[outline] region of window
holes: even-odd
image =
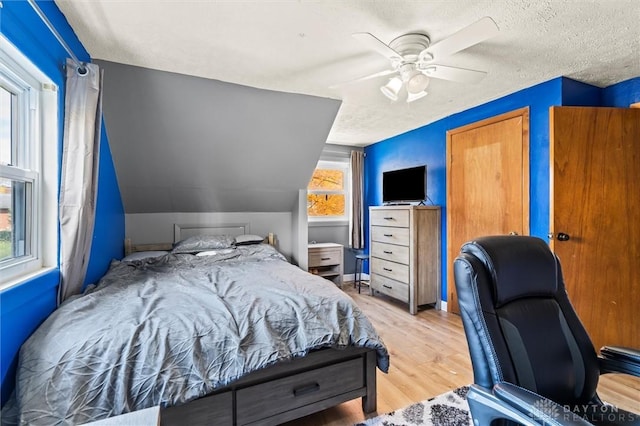
[[[350,184],[349,163],[320,161],[317,166],[314,172],[307,189],[307,207],[309,221],[348,220],[349,216],[350,200]]]
[[[43,241],[48,241],[47,249],[51,247],[50,240],[55,239],[57,213],[53,211],[54,221],[46,220],[49,231],[43,238],[42,208],[56,203],[54,190],[44,193],[40,190],[44,185],[41,158],[45,156],[54,163],[47,167],[47,183],[56,189],[58,160],[57,147],[57,126],[48,125],[47,130],[54,131],[53,135],[45,136],[44,125],[52,120],[57,123],[57,103],[54,85],[5,39],[0,37],[0,273],[2,277],[0,284],[4,284],[40,269],[43,265]],[[43,151],[45,138],[54,148]]]
[[[38,174],[29,158],[30,146],[29,130],[30,125],[29,88],[12,85],[6,76],[0,76],[0,263],[6,263],[34,256],[32,234],[34,205],[33,188],[38,179]]]

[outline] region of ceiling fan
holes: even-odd
[[[478,21],[460,30],[448,37],[432,45],[429,38],[426,34],[410,33],[399,36],[393,40],[387,45],[371,34],[366,32],[353,34],[353,36],[371,49],[390,59],[392,69],[380,72],[357,79],[351,82],[360,81],[392,74],[397,74],[390,78],[386,84],[380,87],[383,94],[393,101],[398,100],[400,94],[406,92],[406,102],[412,102],[427,95],[426,89],[430,82],[430,78],[434,78],[466,83],[477,83],[485,76],[487,72],[475,70],[446,66],[434,63],[442,57],[449,56],[492,37],[498,34],[499,30],[494,21],[489,17],[484,17]]]

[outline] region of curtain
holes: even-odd
[[[74,294],[80,293],[83,286],[90,254],[94,227],[97,186],[102,108],[102,100],[101,96],[102,82],[101,70],[94,64],[86,64],[81,68],[69,58],[66,65],[65,111],[61,181],[59,201],[60,243],[60,267],[61,279],[58,294],[58,305]]]
[[[350,225],[350,244],[353,249],[364,249],[363,218],[363,171],[364,153],[361,151],[351,151],[351,156],[350,160],[351,164],[352,194],[352,207]]]

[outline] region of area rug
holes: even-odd
[[[369,419],[353,426],[466,426],[473,425],[469,412],[469,407],[466,398],[469,387],[465,386],[453,390],[430,399],[419,402],[405,408]]]

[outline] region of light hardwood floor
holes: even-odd
[[[473,375],[462,323],[458,315],[427,308],[413,316],[408,313],[406,305],[384,296],[369,297],[367,288],[363,287],[361,294],[354,290],[351,283],[345,283],[343,288],[356,302],[371,320],[390,352],[391,366],[388,374],[377,372],[378,385],[377,394],[377,413],[381,414],[405,407],[415,402],[430,398],[453,389],[473,382]],[[617,375],[607,375],[601,377],[598,393],[602,399],[625,409],[640,413],[640,380],[629,376]],[[289,426],[340,426],[351,425],[365,419],[361,409],[360,398],[286,424]],[[365,417],[375,417],[376,413]]]

